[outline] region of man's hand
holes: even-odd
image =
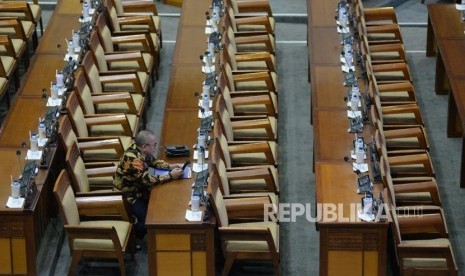
[[[173,164],[169,164],[171,165],[169,166],[170,170],[174,170],[176,168],[182,168],[183,164],[184,163],[177,163]]]
[[[174,168],[173,171],[172,169],[170,173],[173,179],[177,179],[181,177],[183,175],[183,171],[182,169],[177,167],[178,168]]]

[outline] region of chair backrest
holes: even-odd
[[[110,0],[104,0],[105,11],[104,12],[109,20],[110,26],[112,31],[117,31],[117,32],[121,31],[120,24],[119,24],[117,11],[114,5],[114,2]]]
[[[88,52],[87,52],[81,62],[81,66],[83,69],[84,74],[87,80],[87,83],[90,87],[91,92],[94,93],[102,93],[103,89],[103,87],[100,81],[99,74],[99,69],[97,66],[96,62],[92,53]]]
[[[234,137],[230,115],[226,107],[226,103],[222,97],[222,95],[218,95],[217,98],[216,110],[217,114],[217,118],[220,123],[220,125],[222,132],[226,137],[226,140],[230,141],[234,141]]]
[[[232,68],[237,69],[237,65],[235,56],[236,52],[233,46],[229,42],[222,50],[220,54],[220,64],[224,64],[226,63],[230,64]]]
[[[63,145],[66,152],[70,148],[73,143],[77,143],[77,137],[74,132],[72,128],[72,126],[68,116],[64,116],[64,117],[59,126],[58,132],[61,145]]]
[[[97,61],[97,66],[100,71],[108,71],[109,69],[107,65],[107,63],[105,59],[105,51],[103,46],[100,40],[100,38],[97,31],[96,32],[95,30],[91,32],[90,37],[89,43],[91,51],[95,61]]]
[[[73,190],[70,184],[70,179],[65,169],[63,169],[60,173],[57,179],[53,190],[54,194],[59,206],[60,211],[64,225],[79,225],[80,221],[79,214]]]
[[[0,16],[0,33],[2,33],[6,34],[11,38],[17,38],[21,39],[25,41],[27,40],[27,36],[22,26],[20,19],[16,18],[1,18]]]
[[[208,188],[209,198],[210,204],[213,208],[215,215],[219,222],[219,226],[221,227],[225,227],[229,225],[229,222],[226,208],[223,200],[223,196],[218,186],[218,175],[211,175],[209,178],[209,183]]]
[[[114,52],[114,47],[112,41],[112,34],[110,29],[107,24],[105,15],[106,14],[102,13],[97,17],[96,22],[97,31],[104,48],[105,52]]]
[[[80,151],[76,143],[73,143],[69,149],[66,155],[66,161],[67,169],[70,175],[72,180],[72,184],[76,193],[81,192],[90,192],[89,184],[86,171],[84,162],[81,156]]]
[[[221,191],[224,195],[230,195],[229,182],[227,176],[227,170],[224,162],[221,157],[221,153],[218,151],[221,150],[217,147],[213,147],[211,156],[212,158],[212,170],[211,175],[216,175],[216,176],[218,180],[218,185]]]
[[[227,168],[231,167],[232,165],[231,157],[228,148],[228,143],[224,135],[223,136],[222,133],[215,138],[215,142],[221,151],[222,155],[221,154],[222,158],[223,159]]]
[[[88,86],[86,78],[84,74],[83,70],[77,70],[75,73],[74,89],[80,103],[83,108],[85,114],[95,114],[95,110],[94,105],[92,99],[92,94],[89,86]]]
[[[67,114],[72,126],[75,133],[79,137],[89,137],[89,131],[85,122],[84,112],[83,111],[80,105],[79,101],[75,92],[72,92],[68,97],[66,104]]]

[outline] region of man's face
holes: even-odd
[[[155,137],[152,137],[147,143],[142,146],[142,153],[147,156],[152,155],[154,154],[157,146],[157,141]]]

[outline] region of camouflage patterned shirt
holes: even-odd
[[[163,161],[155,159],[153,156],[145,157],[135,144],[132,144],[125,152],[119,161],[115,175],[114,184],[115,189],[123,192],[127,197],[128,201],[132,204],[139,198],[144,197],[148,198],[150,189],[153,185],[171,180],[170,175],[164,175],[160,176],[149,173],[148,168],[150,167],[160,169],[169,169],[170,164]]]

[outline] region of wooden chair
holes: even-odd
[[[228,63],[236,70],[267,70],[272,72],[276,72],[276,60],[274,55],[267,52],[254,52],[237,54],[235,47],[230,43],[225,45],[221,52],[220,57],[220,63]]]
[[[102,64],[102,71],[107,71],[130,70],[136,72],[140,71],[145,72],[149,75],[152,80],[152,86],[156,85],[155,84],[155,77],[154,60],[152,56],[148,53],[143,53],[139,51],[125,52],[106,52],[103,44],[97,31],[92,31],[90,37],[89,46],[99,68],[101,68],[99,64]]]
[[[79,149],[81,157],[85,162],[112,161],[118,161],[121,156],[131,143],[131,139],[124,139],[124,137],[77,137],[72,128],[71,122],[66,115],[61,121],[58,131],[60,142],[64,147],[66,153],[73,143],[76,143]]]
[[[242,16],[246,16],[252,13],[252,14],[263,13],[271,17],[273,16],[270,3],[268,0],[258,0],[242,1],[230,0],[226,0],[225,3],[226,6],[232,7],[233,10],[235,15]]]
[[[407,240],[403,239],[403,235],[407,234],[420,234],[424,233],[426,227],[430,228],[435,227],[439,233],[445,231],[441,227],[443,222],[441,218],[438,214],[434,214],[426,216],[415,217],[411,217],[407,219],[399,220],[396,213],[391,211],[393,219],[392,228],[394,239],[397,262],[401,275],[447,275],[451,276],[458,275],[458,271],[453,252],[451,242],[446,238],[427,239]]]
[[[118,17],[139,16],[149,16],[152,22],[156,32],[160,41],[160,47],[163,47],[161,23],[157,8],[153,1],[145,0],[131,1],[115,0],[111,0],[116,10]],[[136,25],[124,24],[120,26],[123,31],[131,30],[148,30],[152,24],[145,24],[141,22],[143,24],[134,24]]]
[[[144,95],[149,95],[150,89],[149,75],[145,72],[139,71],[105,71],[103,67],[107,64],[103,63],[98,66],[97,61],[89,50],[84,57],[81,62],[82,67],[85,69],[84,73],[92,87],[96,91],[109,91],[114,92],[118,91],[129,92]]]
[[[378,25],[367,25],[364,17],[359,17],[357,24],[359,34],[366,36],[367,39],[370,45],[378,44],[399,43],[403,43],[403,42],[400,30],[399,25],[395,23]]]
[[[237,33],[258,34],[269,34],[274,35],[275,29],[275,22],[274,17],[271,17],[266,14],[262,15],[248,16],[236,16],[234,12],[233,7],[227,5],[224,7],[223,26],[230,27]]]
[[[377,118],[372,122],[377,122],[376,119],[377,119],[381,122],[385,129],[389,129],[403,127],[401,128],[412,126],[423,126],[424,122],[422,117],[418,106],[416,103],[402,104],[396,105],[382,106],[379,97],[375,96],[371,111],[372,118]]]
[[[97,90],[94,92],[89,85],[83,71],[78,69],[75,73],[75,78],[74,87],[81,105],[86,115],[87,114],[116,114],[120,113],[137,115],[144,125],[144,127],[146,122],[145,111],[145,97],[138,94],[123,92],[104,92]]]
[[[427,151],[429,150],[429,144],[426,132],[422,126],[390,129],[384,130],[382,124],[379,122],[374,125],[376,126],[374,136],[376,143],[381,145],[385,145],[389,153],[398,151],[411,153]]]
[[[227,140],[232,142],[235,141],[277,141],[277,123],[276,118],[267,116],[253,117],[240,119],[236,117],[231,117],[225,107],[223,102],[223,104],[217,104],[217,117],[216,121],[218,124],[218,130],[225,134]]]
[[[368,89],[372,102],[377,95],[380,101],[381,105],[387,105],[408,104],[417,103],[414,86],[410,81],[402,81],[389,83],[385,83],[379,84],[377,80],[374,75],[368,75]]]
[[[277,74],[275,72],[265,71],[233,71],[230,65],[226,63],[221,65],[221,71],[223,74],[226,81],[226,84],[231,92],[242,91],[251,91],[255,90],[266,91],[272,91],[278,94]]]
[[[276,168],[271,166],[253,169],[249,169],[228,171],[224,162],[221,158],[220,147],[213,147],[211,156],[212,164],[212,172],[210,177],[217,175],[220,189],[225,196],[235,195],[235,194],[251,196],[269,196],[272,202],[277,203],[278,199],[276,195],[279,194],[279,183]]]
[[[30,38],[33,44],[33,51],[37,48],[38,43],[38,39],[36,27],[35,20],[30,7],[28,3],[24,1],[10,1],[4,2],[0,2],[0,18],[9,19],[15,18],[19,19],[23,31],[21,33],[25,36],[27,44]],[[0,34],[5,34],[13,36],[17,36],[15,28],[2,27],[0,29]]]
[[[154,68],[156,77],[158,77],[158,67],[159,63],[158,54],[158,50],[153,43],[153,41],[149,33],[146,32],[141,34],[141,33],[134,34],[133,32],[114,32],[112,33],[110,29],[107,25],[105,14],[105,12],[97,17],[96,21],[96,25],[98,33],[100,40],[103,44],[105,52],[111,53],[116,51],[131,52],[138,51],[142,53],[147,53],[151,55],[154,61]]]
[[[258,52],[268,52],[274,54],[276,48],[274,35],[270,34],[262,34],[258,35],[242,34],[236,34],[231,26],[223,25],[223,32],[222,41],[223,45],[231,44],[237,53]]]
[[[209,200],[218,222],[218,226],[219,236],[221,240],[221,245],[225,259],[225,263],[222,271],[222,275],[228,275],[236,260],[269,260],[273,263],[275,275],[280,275],[279,244],[279,225],[275,222],[271,221],[267,221],[240,223],[230,223],[229,218],[229,214],[227,210],[223,196],[218,186],[212,185],[210,180],[208,187]]]
[[[66,167],[72,181],[73,190],[76,194],[94,192],[107,193],[113,193],[113,180],[116,170],[116,165],[112,162],[99,162],[85,163],[80,154],[80,151],[77,144],[73,143],[68,149],[66,156]]]
[[[0,99],[5,98],[7,107],[7,109],[8,111],[11,105],[11,100],[9,92],[9,84],[7,79],[2,77],[0,77]]]
[[[384,44],[370,45],[366,36],[362,35],[359,44],[360,49],[361,47],[361,52],[363,56],[370,55],[372,64],[395,63],[399,63],[403,62],[407,63],[407,60],[404,47],[402,43],[390,43]]]
[[[364,8],[362,0],[356,0],[354,4],[356,17],[358,21],[362,18],[365,20],[367,25],[375,25],[398,24],[397,16],[393,7],[384,7]]]
[[[39,1],[37,0],[32,0],[32,3],[27,2],[31,12],[31,13],[33,20],[34,23],[36,27],[38,26],[40,27],[41,35],[43,35],[44,29],[43,30],[42,10],[39,4]],[[0,2],[26,2],[25,0],[1,0]]]
[[[22,58],[24,60],[25,70],[27,71],[29,64],[29,55],[28,55],[26,46],[27,46],[26,42],[21,39],[17,38],[11,38],[7,35],[0,35],[0,55],[5,56],[10,56],[15,58],[17,64],[19,64]],[[11,21],[14,22],[18,22],[16,21]]]
[[[121,275],[126,275],[126,270],[124,257],[127,250],[131,249],[132,260],[134,257],[134,248],[133,244],[134,240],[132,230],[132,221],[121,195],[109,196],[79,197],[75,197],[72,189],[70,185],[70,180],[65,170],[62,170],[55,184],[53,191],[58,204],[66,233],[72,257],[71,265],[69,270],[68,275],[76,275],[79,262],[82,257],[109,258],[118,260],[119,266],[121,271]],[[85,216],[88,218],[99,216],[116,216],[121,218],[121,220],[91,220],[85,221],[81,220],[80,216]]]
[[[277,166],[277,144],[269,141],[253,142],[244,142],[228,143],[224,135],[220,135],[215,138],[215,146],[219,147],[221,156],[225,163],[227,168],[239,167],[262,166]]]
[[[222,104],[221,101],[223,101],[228,112],[232,116],[271,116],[277,118],[278,116],[277,96],[275,92],[261,91],[244,91],[235,93],[231,93],[226,85],[219,84],[219,89],[221,93],[216,100],[217,105]]]
[[[134,137],[136,129],[136,116],[132,116],[128,117],[126,114],[98,115],[85,115],[85,114],[80,105],[76,94],[74,92],[69,95],[66,105],[67,112],[74,130],[78,135],[78,137],[86,137],[90,136],[95,137],[116,136],[120,136]]]

